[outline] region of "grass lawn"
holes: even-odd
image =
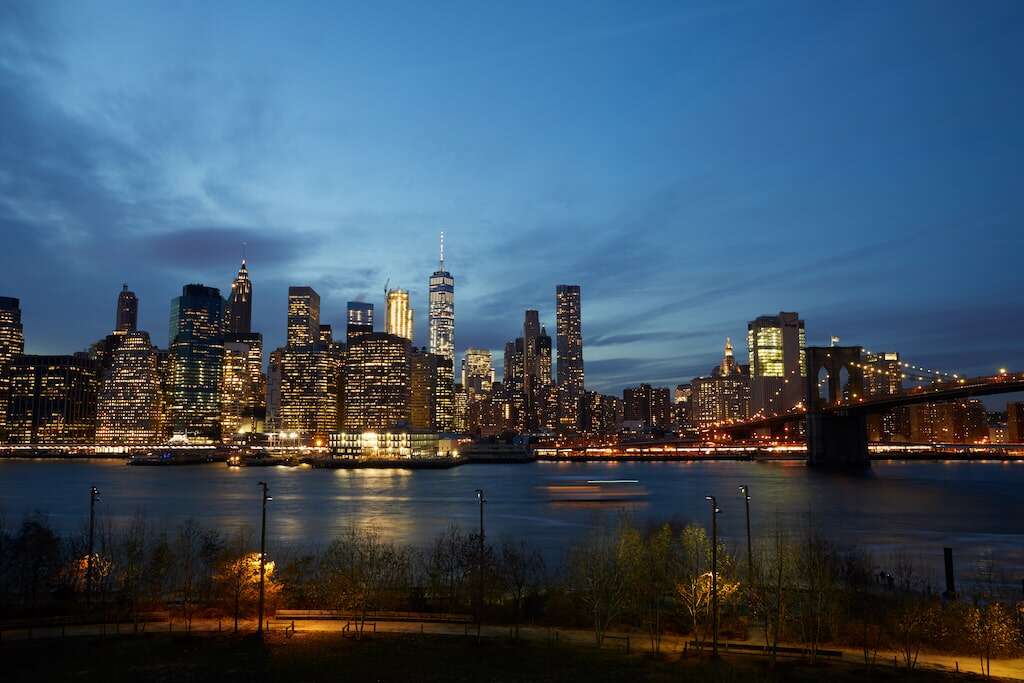
[[[766,659],[737,657],[716,662],[656,658],[557,644],[553,646],[434,636],[374,636],[359,642],[332,634],[300,634],[289,640],[276,633],[263,644],[251,636],[149,634],[100,638],[47,639],[0,643],[0,681],[103,681],[143,681],[150,683],[200,681],[347,681],[655,681],[713,681],[717,683],[763,681],[795,681],[841,683],[869,680],[894,681],[960,681],[964,678],[924,671],[911,675],[888,668],[877,668],[869,675],[854,663],[830,663],[814,667],[793,661],[781,662],[777,671],[769,671]]]

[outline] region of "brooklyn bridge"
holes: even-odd
[[[796,404],[778,412],[757,414],[746,420],[719,423],[708,429],[709,433],[729,435],[734,439],[746,439],[758,434],[776,435],[798,433],[802,422],[806,438],[808,463],[816,466],[853,468],[870,466],[867,416],[881,414],[894,408],[916,404],[946,402],[967,398],[1011,393],[1024,391],[1024,372],[1011,373],[1004,370],[991,376],[966,377],[951,373],[926,369],[907,363],[902,364],[915,380],[926,383],[882,395],[865,395],[865,374],[888,373],[863,363],[864,348],[860,346],[806,347],[806,377],[792,380],[804,382],[803,399]]]

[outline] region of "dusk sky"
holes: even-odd
[[[109,333],[122,281],[140,296],[140,325],[164,348],[170,299],[189,281],[229,289],[245,242],[254,286],[254,326],[271,350],[284,341],[287,285],[311,285],[321,294],[323,319],[342,334],[346,300],[367,300],[382,308],[385,282],[412,290],[417,344],[426,344],[426,278],[436,269],[438,232],[447,233],[449,267],[456,279],[456,346],[496,349],[520,334],[524,308],[536,308],[553,336],[555,285],[581,284],[587,385],[610,393],[641,381],[670,386],[708,372],[730,335],[743,361],[747,320],[791,309],[806,319],[809,344],[826,344],[831,335],[876,350],[898,350],[910,361],[971,375],[1024,366],[1020,263],[1024,238],[1024,2],[537,2],[283,3],[27,2],[2,0],[0,15],[0,295],[21,298],[28,353],[72,353]]]

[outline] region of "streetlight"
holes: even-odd
[[[483,489],[476,489],[475,492],[478,498],[479,510],[479,536],[478,585],[478,608],[477,619],[478,629],[482,622],[483,602],[483,580],[484,558],[484,505],[486,502]]]
[[[714,496],[706,496],[705,499],[711,503],[712,517],[712,618],[713,640],[713,651],[712,656],[717,659],[718,653],[718,606],[717,583],[717,515],[721,513]]]
[[[739,486],[740,493],[744,496],[746,513],[747,552],[748,556],[748,583],[751,588],[753,585],[753,576],[752,553],[751,537],[750,516],[750,503],[749,486],[744,484]]]
[[[259,588],[259,601],[258,632],[261,636],[263,631],[264,606],[265,558],[266,528],[266,505],[268,501],[273,501],[272,497],[268,495],[268,488],[266,482],[259,482],[259,485],[262,489],[262,513],[261,536],[260,565]]]
[[[86,575],[86,583],[87,605],[91,605],[93,566],[94,542],[95,505],[100,496],[100,492],[96,486],[91,486],[90,491],[90,521],[88,543],[88,549]]]

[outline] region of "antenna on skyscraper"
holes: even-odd
[[[443,272],[444,270],[445,253],[444,234],[441,230],[440,237],[440,265],[439,270]]]
[[[247,244],[244,240],[242,243],[242,263],[245,264],[246,260],[246,250]]]

